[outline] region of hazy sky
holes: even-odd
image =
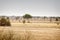
[[[8,15],[6,16],[10,15],[9,16],[15,15],[19,16],[20,15],[21,16],[27,13],[28,13],[34,16],[60,16],[60,0],[0,0],[0,15]]]

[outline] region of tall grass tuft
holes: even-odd
[[[13,40],[14,33],[12,31],[8,31],[0,30],[0,40]]]
[[[26,31],[25,32],[23,36],[20,34],[15,34],[15,32],[10,30],[0,30],[0,40],[31,40],[33,38],[30,32]]]

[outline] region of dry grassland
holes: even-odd
[[[13,25],[10,27],[5,27],[7,26],[3,27],[0,27],[0,40],[60,40],[60,25],[58,25],[55,23],[25,23],[27,24],[19,23],[10,23]]]

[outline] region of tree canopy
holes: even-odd
[[[26,14],[22,16],[24,17],[22,18],[27,19],[31,18],[33,17],[29,14]]]

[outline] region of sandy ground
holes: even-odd
[[[30,40],[60,40],[60,29],[58,28],[48,28],[51,27],[60,27],[60,25],[52,24],[48,23],[50,24],[46,23],[42,23],[36,24],[37,23],[32,24],[34,23],[28,24],[29,23],[24,24],[20,23],[21,24],[16,23],[12,23],[12,26],[10,27],[0,27],[0,31],[1,29],[8,30],[13,30],[16,34],[20,35],[19,34],[21,34],[21,36],[25,37],[25,36],[29,35]],[[42,27],[43,27],[43,28],[42,29]]]

